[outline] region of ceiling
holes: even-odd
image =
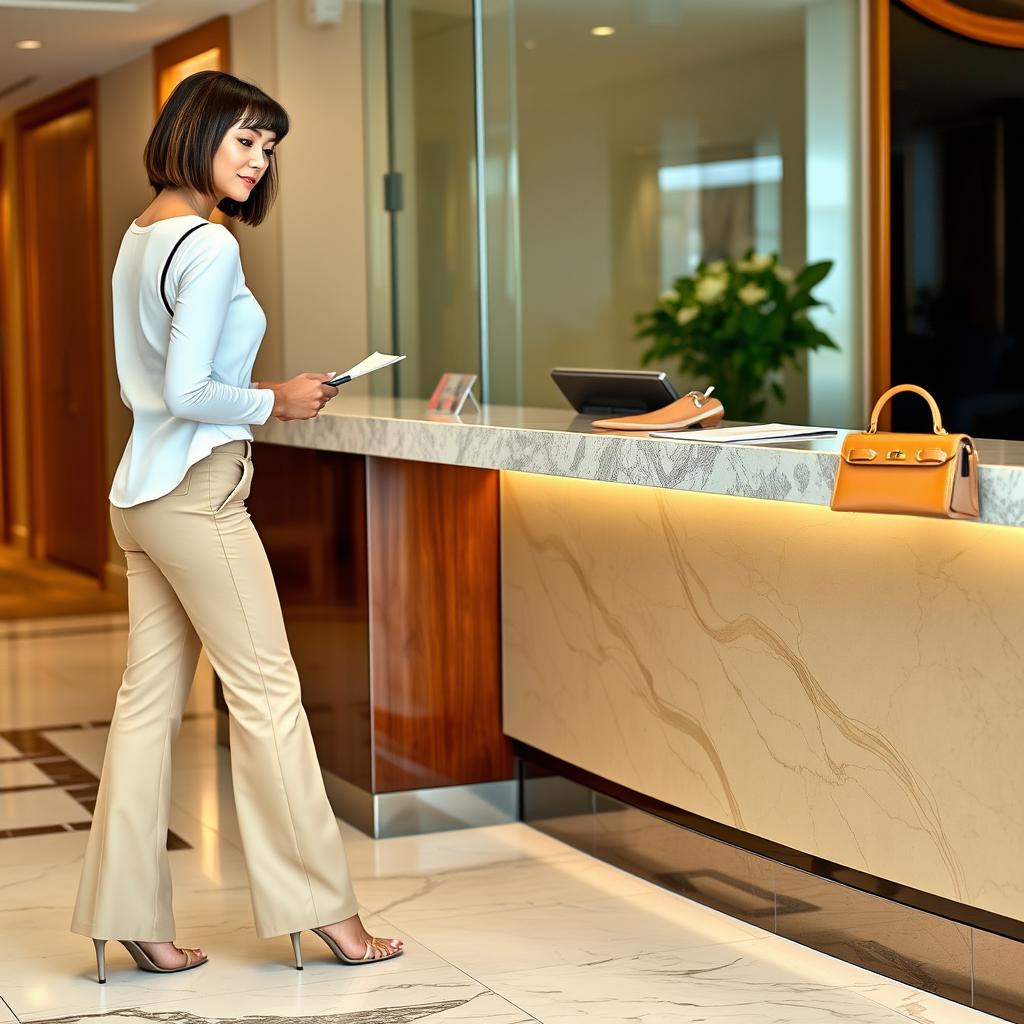
[[[138,0],[124,5],[115,0],[93,0],[56,7],[38,6],[61,0],[33,0],[32,4],[18,5],[19,0],[0,0],[0,117],[6,117],[18,109],[89,76],[103,73],[144,54],[154,45],[220,15],[235,13],[253,5],[257,0]],[[16,40],[37,38],[45,43],[41,49],[32,51],[15,49]],[[118,6],[136,9],[109,10]]]
[[[764,51],[803,44],[805,9],[818,0],[557,0],[517,0],[515,21],[519,58],[517,74],[521,100],[545,103],[545,94],[555,88],[559,93],[597,89],[609,91],[636,80],[678,73],[682,69],[732,60]],[[591,35],[590,28],[601,25],[615,27],[615,34],[601,39]]]

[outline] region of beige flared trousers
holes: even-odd
[[[167,840],[171,782],[171,746],[184,712],[201,645],[222,682],[230,714],[230,743],[233,789],[258,935],[269,937],[342,920],[358,912],[342,840],[326,796],[269,563],[245,506],[252,475],[251,444],[240,440],[221,445],[191,468],[179,487],[166,496],[125,509],[110,507],[114,533],[127,558],[130,630],[127,664],[110,727],[97,800],[71,930],[93,937],[158,941],[175,939]]]

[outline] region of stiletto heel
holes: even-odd
[[[207,956],[200,957],[196,949],[182,949],[178,950],[185,955],[185,963],[181,966],[173,968],[164,968],[157,965],[148,955],[142,947],[132,940],[118,940],[131,955],[140,969],[155,973],[175,973],[196,968],[207,962]],[[93,938],[96,956],[98,983],[106,984],[105,946],[108,940]]]
[[[300,939],[301,932],[290,933],[293,950],[296,970],[303,970]]]
[[[93,939],[96,956],[98,984],[106,984],[105,967],[105,945],[108,940],[102,939]]]

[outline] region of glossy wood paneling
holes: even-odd
[[[254,472],[248,508],[268,554],[280,597],[293,657],[300,675],[303,698],[322,768],[364,789],[371,788],[370,698],[366,542],[365,459],[361,456],[322,452],[258,443],[253,450]]]
[[[509,743],[502,734],[499,602],[499,475],[495,471],[377,458],[367,458],[374,743],[374,792],[383,792],[500,780],[512,777],[513,763]]]

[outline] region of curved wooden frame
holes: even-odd
[[[946,30],[977,41],[1010,48],[1024,48],[1024,22],[971,12],[950,0],[869,0],[869,136],[867,161],[869,206],[868,242],[870,255],[869,272],[871,304],[870,313],[870,385],[873,395],[879,395],[891,386],[891,184],[890,6],[896,2]],[[887,415],[883,414],[883,429],[887,429]]]
[[[952,0],[899,0],[906,6],[923,17],[956,34],[994,45],[1015,48],[1024,48],[1024,21],[977,13],[964,8]]]
[[[870,380],[871,396],[866,408],[891,385],[891,207],[890,184],[891,142],[889,22],[890,0],[870,0],[869,15],[870,48],[869,53],[869,128],[868,163],[870,220],[868,243],[870,252],[869,281],[871,304],[869,321],[871,344]],[[882,418],[882,429],[889,429],[888,409]]]

